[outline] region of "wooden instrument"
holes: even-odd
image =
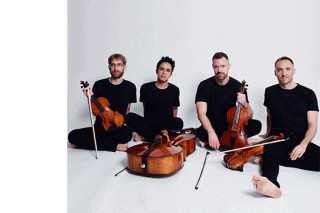
[[[253,156],[257,156],[263,153],[264,149],[264,145],[260,145],[255,147],[246,149],[239,150],[231,153],[224,156],[224,161],[226,165],[226,167],[231,169],[233,170],[237,170],[241,172],[243,171],[243,167],[246,162]],[[278,136],[271,136],[265,139],[254,144],[249,144],[252,145],[262,144],[269,141],[283,139],[284,135],[282,133]]]
[[[164,130],[161,134],[157,136],[154,142],[148,142],[133,146],[127,149],[128,165],[127,169],[131,172],[137,174],[149,176],[160,175],[168,175],[178,171],[184,166],[184,161],[186,160],[186,156],[194,152],[195,150],[195,136],[196,135],[185,133],[191,129],[186,130],[182,130],[178,132],[174,132],[170,133]]]
[[[267,145],[284,141],[288,140],[290,138],[285,138],[287,139],[282,139],[277,140],[268,142],[266,142],[266,139],[261,141],[254,144],[251,144],[247,146],[230,150],[228,150],[220,152],[213,153],[207,152],[205,158],[204,162],[199,178],[195,187],[195,189],[198,189],[199,187],[200,182],[205,166],[207,158],[210,155],[220,154],[225,153],[239,151],[253,148],[261,146],[263,143],[263,145]],[[280,139],[281,137],[283,138],[283,134],[281,132],[280,134]]]
[[[244,125],[247,125],[249,120],[249,115],[246,109],[242,108],[240,103],[238,101],[236,105],[236,107],[233,107],[228,110],[227,115],[227,122],[229,123],[228,130],[225,131],[222,136],[220,140],[220,146],[222,147],[226,147],[234,149],[246,146],[248,143],[247,136],[244,131]],[[240,93],[243,94],[245,90],[246,82],[247,81],[243,80],[242,85],[240,89]]]
[[[107,99],[103,97],[96,98],[93,96],[91,96],[91,101],[92,99],[91,105],[93,113],[97,116],[98,114],[102,119],[103,120],[102,124],[105,130],[111,132],[116,131],[116,130],[124,125],[124,119],[122,115],[116,111],[111,110],[109,106],[111,106],[110,105]],[[89,86],[88,82],[81,81],[80,83],[83,85],[82,88],[85,88]]]

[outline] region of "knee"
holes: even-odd
[[[176,128],[182,129],[184,125],[184,123],[182,119],[178,117],[177,118],[176,116],[175,121]]]
[[[76,130],[72,130],[68,135],[68,139],[69,143],[74,144],[75,140],[76,142],[75,138],[77,134],[76,135]]]
[[[140,116],[134,113],[129,113],[126,115],[125,115],[124,119],[125,117],[125,122],[128,123],[133,123],[131,122],[135,120]]]

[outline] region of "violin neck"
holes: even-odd
[[[239,123],[239,119],[241,107],[241,105],[238,101],[236,104],[236,110],[234,118],[233,124],[235,124],[235,125]],[[240,93],[243,94],[245,89],[245,88],[242,89],[241,87]]]
[[[92,101],[93,101],[98,108],[101,113],[103,113],[105,110],[101,104],[99,102],[94,96],[91,96]]]

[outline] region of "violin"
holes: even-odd
[[[233,170],[237,170],[241,172],[243,171],[243,167],[246,162],[253,156],[257,156],[263,153],[264,149],[264,145],[259,145],[261,146],[256,146],[251,148],[239,150],[231,153],[224,156],[224,161],[225,163],[227,168],[229,168]],[[254,144],[250,144],[249,146],[261,144],[265,143],[269,141],[283,139],[284,137],[283,133],[280,133],[279,136],[271,136],[265,139]]]
[[[238,102],[237,101],[236,107],[233,107],[228,110],[227,115],[227,121],[229,124],[228,128],[223,134],[220,140],[220,146],[222,147],[226,147],[234,149],[236,148],[240,148],[245,146],[248,145],[248,141],[247,136],[244,131],[244,125],[247,125],[249,120],[249,115],[246,109],[242,108],[240,103]],[[245,90],[246,82],[247,81],[243,80],[242,85],[240,89],[240,93],[243,94]]]
[[[124,117],[119,113],[110,109],[110,105],[107,99],[103,97],[96,98],[93,96],[91,96],[92,101],[91,103],[92,111],[95,115],[99,115],[102,119],[103,120],[102,124],[105,130],[111,132],[116,131],[116,130],[124,125]],[[80,82],[83,86],[80,88],[85,88],[89,86],[88,82],[80,81]]]
[[[136,145],[131,147],[127,149],[127,153],[128,165],[127,169],[131,172],[136,174],[148,176],[167,175],[174,173],[178,171],[183,167],[186,160],[186,156],[194,152],[195,150],[195,140],[196,136],[194,134],[190,134],[193,130],[188,129],[186,130],[182,130],[178,132],[173,132],[169,133],[164,130],[155,138],[154,142],[148,142]]]

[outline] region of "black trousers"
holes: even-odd
[[[260,121],[252,119],[248,121],[248,125],[245,125],[244,128],[245,134],[246,134],[248,138],[258,134],[260,133],[262,125]],[[220,140],[225,130],[226,131],[228,128],[228,124],[227,122],[223,123],[217,123],[211,122],[212,126],[214,129],[219,139]],[[200,126],[197,131],[197,136],[199,137],[200,141],[207,142],[208,142],[208,135],[207,131],[202,127],[204,126]]]
[[[118,144],[122,144],[127,143],[132,140],[132,132],[128,127],[124,126],[115,131],[116,132],[108,132],[104,130],[100,130],[100,132],[97,128],[95,132],[96,133],[96,137],[97,147],[98,150],[103,150],[115,152]],[[91,126],[86,128],[72,130],[69,134],[68,137],[69,142],[79,147],[80,148],[86,149],[93,150],[95,149],[93,135]]]
[[[293,161],[291,160],[289,155],[296,146],[300,144],[304,137],[304,134],[292,134],[284,133],[286,139],[289,135],[290,139],[286,141],[268,145],[264,146],[263,160],[262,167],[262,175],[266,177],[273,183],[280,188],[280,184],[276,181],[279,173],[279,165],[290,167],[298,168],[306,170],[316,171],[320,171],[320,147],[315,144],[311,142],[308,145],[306,151],[301,158]],[[272,133],[269,135],[278,135],[278,133]]]
[[[156,120],[145,118],[137,114],[133,113],[128,113],[125,118],[126,122],[127,125],[134,131],[145,138],[145,140],[150,142],[159,134],[161,130],[181,130],[183,127],[183,122],[181,118],[177,117],[168,119],[160,120]]]

